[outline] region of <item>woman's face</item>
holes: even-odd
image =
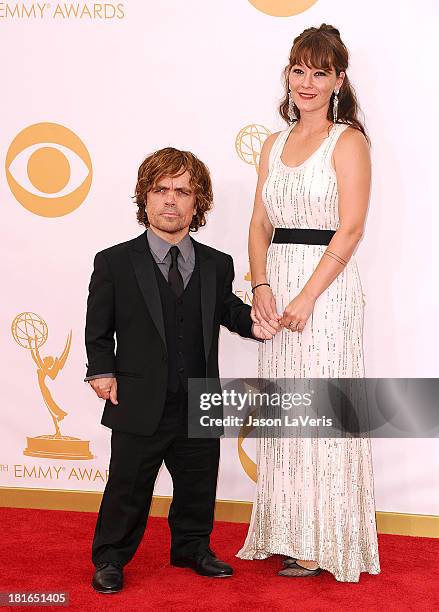
[[[335,90],[338,91],[342,85],[345,75],[342,71],[338,77],[333,68],[326,70],[313,67],[310,68],[304,64],[296,64],[292,66],[289,75],[289,85],[295,105],[297,106],[301,113],[314,112],[321,109],[326,111],[332,94]]]

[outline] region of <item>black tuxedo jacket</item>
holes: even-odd
[[[115,430],[150,436],[157,428],[162,414],[166,396],[168,371],[165,332],[160,295],[147,238],[145,232],[137,238],[114,246],[98,253],[95,257],[88,298],[85,337],[88,362],[86,376],[115,372],[118,385],[118,405],[113,405],[110,400],[106,401],[101,423]],[[252,338],[251,328],[250,307],[231,292],[234,275],[233,261],[231,256],[195,241],[191,238],[199,260],[201,293],[202,324],[206,367],[206,378],[218,378],[218,341],[220,324],[244,337]]]

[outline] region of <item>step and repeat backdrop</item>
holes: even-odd
[[[110,432],[100,425],[102,403],[83,380],[85,373],[84,325],[87,291],[95,252],[142,233],[132,200],[138,167],[147,154],[166,145],[191,150],[209,166],[214,181],[215,205],[206,225],[195,238],[233,255],[235,263],[235,293],[251,304],[247,238],[261,147],[268,134],[285,128],[276,112],[282,93],[282,73],[294,37],[306,28],[326,22],[338,27],[351,54],[350,79],[355,85],[372,143],[373,187],[365,236],[357,252],[366,303],[365,336],[366,374],[371,377],[436,377],[438,372],[438,292],[435,274],[439,262],[436,234],[439,218],[436,195],[438,124],[434,117],[438,96],[435,57],[428,45],[437,38],[438,2],[401,0],[357,2],[346,0],[132,0],[125,2],[0,2],[1,97],[0,166],[1,279],[2,283],[0,313],[1,397],[0,487],[102,491],[107,477]],[[436,440],[373,440],[377,510],[439,515],[438,485],[439,451]],[[223,440],[218,499],[252,500],[254,487],[254,441]],[[257,343],[221,331],[220,363],[223,377],[251,377],[257,374]],[[155,493],[168,496],[173,490],[166,469],[161,470]]]

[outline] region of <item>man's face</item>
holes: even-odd
[[[159,179],[147,194],[147,198],[146,209],[150,226],[152,227],[171,234],[182,231],[190,226],[195,210],[196,195],[190,185],[190,174],[186,171],[182,175],[175,177],[166,176]]]

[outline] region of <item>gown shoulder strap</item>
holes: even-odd
[[[269,156],[269,171],[271,171],[273,165],[281,154],[286,141],[290,133],[294,126],[294,124],[287,129],[280,132],[277,137],[271,148]]]
[[[323,160],[331,165],[332,154],[334,150],[338,140],[342,133],[350,126],[347,124],[335,124],[331,130],[327,143],[323,151]]]

